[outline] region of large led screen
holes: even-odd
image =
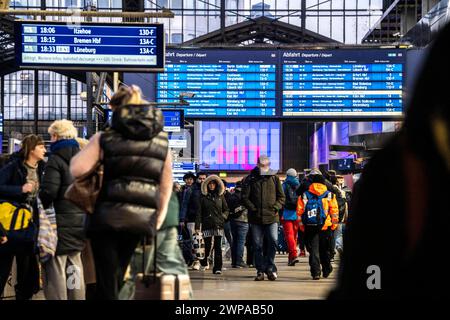
[[[251,170],[256,166],[259,155],[267,155],[271,160],[271,169],[276,170],[280,170],[280,161],[281,157],[280,142],[281,128],[279,122],[232,122],[234,121],[220,122],[202,121],[197,123],[196,134],[196,139],[197,153],[199,156],[199,169],[204,170],[224,171],[235,170]]]
[[[180,94],[189,93],[195,96],[185,98],[190,103],[185,108],[185,116],[198,118],[207,117],[271,117],[276,115],[276,66],[278,62],[276,51],[248,50],[168,50],[166,54],[166,61],[165,72],[157,75],[157,101],[162,103],[167,102],[178,102]]]
[[[306,51],[297,50],[285,51],[280,55],[282,60],[282,115],[286,117],[328,117],[332,116],[359,117],[390,116],[401,116],[403,109],[402,94],[406,56],[406,51],[394,49],[361,50],[324,50]]]

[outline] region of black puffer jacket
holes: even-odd
[[[242,194],[242,200],[244,205],[248,210],[248,217],[249,223],[256,224],[270,224],[279,222],[279,218],[278,211],[281,210],[285,202],[285,195],[279,179],[276,175],[261,175],[259,167],[255,167],[251,172],[251,174],[244,180]]]
[[[198,208],[200,201],[201,196],[202,194],[201,189],[201,185],[200,183],[196,183],[191,187],[190,191],[189,198],[187,201],[186,207],[185,222],[195,222],[199,208]]]
[[[101,134],[100,145],[103,152],[104,174],[103,187],[93,215],[91,221],[91,230],[109,229],[143,235],[153,235],[156,219],[155,215],[158,205],[160,179],[168,151],[168,142],[167,133],[163,132],[163,121],[162,112],[149,106],[121,106],[113,113],[112,128]]]
[[[200,230],[200,223],[202,230],[219,229],[223,229],[226,220],[229,214],[229,210],[224,196],[225,188],[223,183],[219,177],[215,175],[211,175],[202,183],[201,188],[202,194],[199,200],[195,228]],[[217,186],[216,191],[212,193],[208,191],[207,186],[212,180],[216,180]]]
[[[52,155],[50,156],[46,166],[42,181],[41,188],[39,195],[45,209],[53,204],[56,215],[58,242],[56,253],[58,255],[63,255],[82,251],[85,245],[86,233],[86,213],[73,204],[64,197],[66,190],[73,181],[69,168],[70,161],[75,154],[80,150],[78,144],[75,140],[61,140],[53,143],[51,147]]]

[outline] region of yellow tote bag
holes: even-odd
[[[5,230],[9,231],[25,229],[29,226],[30,221],[32,218],[32,214],[30,210],[23,208],[19,209],[11,203],[7,202],[2,202],[4,203],[0,203],[0,222],[3,226]],[[17,215],[17,217],[13,226],[11,224],[13,220],[15,215],[16,209],[18,209]]]

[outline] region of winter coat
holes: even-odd
[[[202,194],[201,189],[201,184],[199,183],[195,183],[190,189],[187,195],[186,194],[187,199],[183,200],[183,205],[185,209],[185,214],[184,218],[185,222],[191,222],[191,223],[196,221],[197,214],[199,209],[198,208],[199,202],[200,204],[200,199]]]
[[[298,220],[300,218],[297,216],[297,212],[296,210],[298,197],[296,193],[296,191],[300,184],[297,178],[292,177],[288,176],[286,180],[283,182],[282,187],[286,198],[281,217],[281,220],[294,221]],[[291,203],[291,204],[294,208],[286,208],[288,200],[289,200],[289,195],[290,193],[292,198],[291,201],[294,202],[295,200],[295,203]],[[292,192],[289,191],[292,190]]]
[[[229,199],[227,199],[227,203],[229,208],[230,213],[229,217],[230,219],[235,221],[248,223],[248,209],[243,205],[242,196],[242,190],[237,188],[236,188],[234,193],[230,194]]]
[[[330,226],[332,230],[336,230],[338,223],[338,215],[339,211],[338,206],[335,195],[333,193],[331,199],[327,197],[323,198],[322,201],[323,208],[326,213],[326,219],[324,224],[321,230],[327,230]],[[319,183],[312,183],[310,186],[308,191],[313,194],[319,196],[323,195],[327,191],[327,187],[323,184]],[[305,209],[305,205],[303,197],[299,197],[297,204],[297,216],[301,217]],[[302,231],[304,231],[304,226],[300,218],[299,224]]]
[[[24,160],[18,156],[14,156],[5,166],[0,169],[0,201],[6,201],[14,203],[25,204],[29,200],[28,195],[22,193],[22,187],[27,181],[27,170],[24,164]],[[38,163],[37,173],[39,178],[41,182],[45,164],[42,161]]]
[[[168,140],[167,133],[163,132],[163,117],[161,111],[149,106],[135,106],[128,105],[120,107],[113,112],[112,127],[100,135],[100,146],[103,153],[104,174],[102,190],[96,205],[95,213],[92,215],[90,229],[95,230],[111,230],[127,232],[132,234],[147,235],[152,235],[154,230],[153,222],[156,221],[156,213],[159,201],[160,178],[168,152]]]
[[[244,206],[249,210],[248,215],[249,223],[254,224],[270,224],[279,222],[278,211],[282,209],[285,201],[285,196],[279,178],[275,175],[261,175],[259,167],[255,167],[251,172],[251,174],[245,178],[243,185],[242,198]]]
[[[192,218],[192,213],[189,212],[189,215],[188,212],[188,211],[191,207],[190,203],[192,199],[192,196],[195,184],[191,186],[186,185],[182,187],[179,198],[180,204],[180,208],[179,217],[180,221],[185,222],[189,216],[189,218]]]
[[[226,220],[229,214],[229,210],[224,196],[225,188],[223,183],[219,177],[215,175],[211,175],[202,183],[201,188],[202,194],[199,200],[198,211],[195,222],[195,228],[200,230],[200,223],[202,230],[219,229],[223,229]],[[207,189],[207,185],[214,180],[215,180],[217,184],[216,190],[212,193]]]
[[[179,209],[179,203],[177,194],[174,192],[172,192],[170,200],[168,205],[168,209],[166,217],[160,229],[161,230],[163,230],[172,227],[178,227],[179,223],[179,215],[178,217]]]
[[[51,154],[45,168],[39,195],[45,209],[53,205],[55,210],[58,240],[56,255],[63,255],[82,251],[85,245],[86,233],[86,213],[84,212],[64,197],[65,192],[74,179],[71,174],[69,168],[70,161],[75,154],[80,150],[77,142],[73,139],[59,140],[51,145]]]

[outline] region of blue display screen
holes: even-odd
[[[283,51],[281,56],[282,72],[282,115],[286,117],[305,116],[356,116],[360,117],[371,116],[401,116],[403,109],[402,91],[404,83],[404,67],[406,60],[405,50],[341,50],[307,51]]]
[[[165,73],[157,74],[156,89],[156,101],[164,103],[173,103],[179,101],[180,94],[187,93],[195,94],[195,97],[185,99],[190,105],[184,108],[186,117],[191,118],[296,118],[325,118],[356,117],[360,118],[387,117],[400,118],[403,113],[403,91],[405,79],[406,49],[346,49],[324,50],[286,50],[282,49],[266,50],[184,49],[171,49],[166,51],[166,62]]]
[[[187,117],[271,117],[276,115],[276,67],[278,60],[276,51],[267,51],[247,50],[243,51],[229,50],[167,50],[165,73],[157,75],[157,102],[177,102],[180,94],[187,92],[195,94],[193,98],[186,99],[190,104],[184,108],[186,118]]]
[[[196,167],[195,163],[189,162],[173,162],[172,166],[173,178],[174,182],[177,182],[181,184],[184,184],[183,177],[186,173],[191,172],[195,174],[196,170]]]
[[[164,118],[164,130],[167,132],[179,132],[184,125],[184,121],[183,112],[182,110],[162,110]]]
[[[72,24],[64,22],[50,22],[38,21],[34,22],[16,21],[15,25],[16,43],[15,42],[17,64],[22,67],[44,67],[48,69],[72,69],[81,67],[85,70],[137,71],[150,71],[161,70],[164,66],[164,45],[163,24],[114,24],[86,23]]]
[[[164,118],[164,131],[169,132],[179,132],[184,126],[184,121],[183,110],[161,110],[163,114]],[[106,118],[108,123],[111,123],[112,119],[112,114],[113,114],[111,109],[107,109],[105,110],[106,114]]]

